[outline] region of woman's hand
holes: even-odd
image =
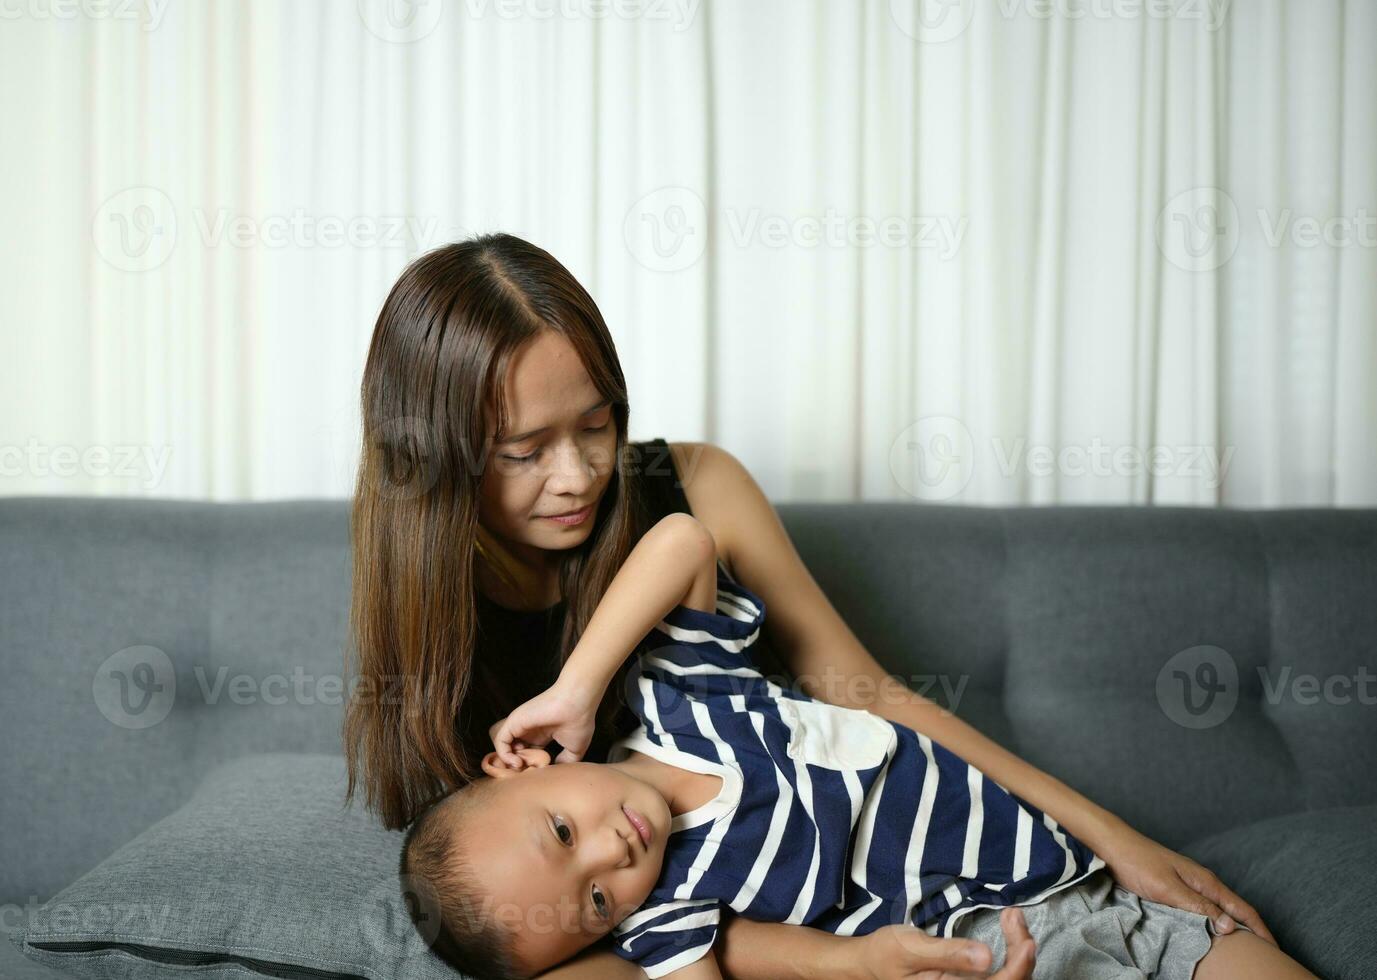
[[[910,925],[896,924],[883,927],[855,940],[859,944],[859,954],[852,959],[858,968],[851,974],[867,980],[953,980],[957,978],[986,977],[991,961],[991,950],[986,944],[971,940],[933,937],[920,928]],[[1036,948],[1020,909],[1011,906],[1001,911],[1000,923],[1004,933],[1006,950],[1004,964],[998,972],[990,976],[990,980],[1030,980],[1035,964]]]
[[[1178,908],[1203,914],[1215,920],[1220,934],[1234,931],[1236,919],[1262,938],[1279,947],[1255,909],[1222,883],[1213,872],[1187,857],[1172,851],[1121,822],[1092,848],[1106,863],[1113,876],[1122,886],[1143,898]]]
[[[520,705],[493,727],[491,734],[494,747],[503,763],[514,769],[521,769],[524,761],[513,749],[522,745],[542,747],[554,739],[564,748],[554,760],[555,764],[580,761],[591,742],[601,693],[562,678],[550,688]]]

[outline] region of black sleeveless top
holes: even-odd
[[[488,728],[520,704],[552,686],[559,672],[558,645],[562,633],[567,599],[543,610],[526,611],[504,608],[477,589],[478,629],[476,660],[482,663],[461,713],[460,734],[470,744],[480,744],[491,750]],[[644,516],[639,533],[643,533],[669,513],[692,513],[666,440],[659,438],[628,444],[627,461],[637,468]],[[752,647],[759,671],[785,687],[793,682],[785,666],[770,645],[764,631]],[[584,759],[603,763],[611,740],[596,734]],[[618,716],[618,732],[634,729],[638,721],[627,712]],[[728,578],[732,577],[719,558],[718,564]],[[558,750],[552,742],[552,757]]]

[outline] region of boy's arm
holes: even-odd
[[[709,948],[704,956],[685,966],[666,974],[662,975],[663,980],[723,980],[713,949]]]
[[[724,915],[719,927],[718,940],[714,948],[720,969],[732,980],[809,980],[857,976],[858,940],[808,926],[750,920],[737,915]]]
[[[672,513],[662,519],[643,535],[614,577],[562,669],[557,683],[596,693],[599,699],[617,670],[644,637],[677,604],[712,612],[716,595],[716,543],[709,529],[687,513]]]
[[[677,971],[664,975],[664,980],[719,980],[724,976],[730,980],[841,980],[868,976],[862,966],[862,948],[865,938],[843,936],[808,926],[751,920],[735,915],[724,915],[718,927],[718,939],[708,955]]]
[[[638,965],[618,955],[609,948],[605,942],[598,942],[547,971],[538,975],[534,980],[645,980],[645,973]]]

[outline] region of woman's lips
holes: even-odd
[[[566,526],[573,526],[582,523],[591,513],[594,506],[590,504],[583,510],[569,516],[552,516],[544,518]]]
[[[653,831],[648,821],[636,811],[627,806],[623,805],[623,812],[642,839],[643,843],[648,850],[653,839]]]

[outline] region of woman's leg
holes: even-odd
[[[1246,977],[1250,980],[1319,980],[1314,974],[1307,970],[1284,952],[1246,929],[1238,929],[1228,934],[1213,936],[1210,950],[1197,964],[1191,980],[1231,980],[1238,977]]]

